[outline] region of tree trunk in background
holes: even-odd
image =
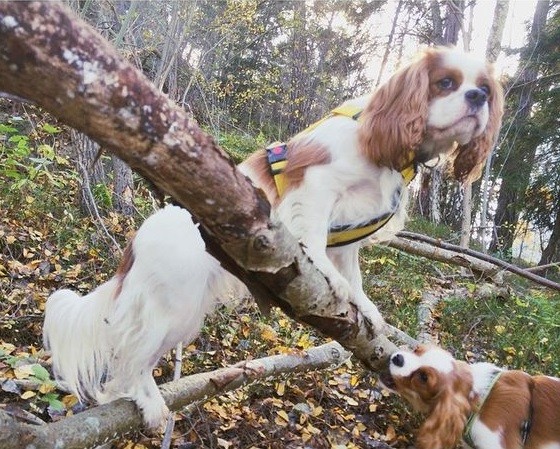
[[[306,1],[293,2],[293,24],[292,35],[290,36],[291,44],[291,54],[292,58],[289,83],[290,87],[289,100],[289,106],[287,133],[289,135],[293,135],[302,130],[307,119],[301,109],[306,89],[305,85],[309,77],[305,73],[306,70],[310,70],[308,50],[308,43],[306,25]]]
[[[487,44],[486,53],[487,59],[492,63],[496,61],[501,49],[501,42],[509,9],[510,0],[497,0],[494,12],[494,17]],[[488,214],[488,198],[492,187],[490,181],[491,166],[495,149],[494,147],[486,162],[482,181],[475,184],[475,190],[481,192],[482,197],[480,211],[480,242],[482,246],[482,252],[486,253],[487,247],[485,237],[488,226],[487,220]]]
[[[495,62],[501,50],[501,43],[504,29],[509,7],[509,1],[498,0],[495,7],[493,20],[488,39],[486,49],[486,58],[491,64]],[[470,183],[464,186],[463,209],[461,227],[461,233],[460,246],[465,247],[469,247],[471,233],[472,219],[472,206],[473,184]],[[469,30],[472,28],[472,15],[470,16]],[[487,159],[487,167],[490,164],[491,156]],[[466,46],[465,50],[470,49],[470,42]],[[483,233],[486,225],[485,220],[482,229]],[[476,186],[480,189],[480,183],[477,183]],[[486,187],[487,182],[483,183]]]
[[[540,261],[539,261],[538,265],[544,265],[560,261],[560,210],[559,208],[556,216],[552,233],[546,247],[543,249]],[[551,269],[550,268],[545,270],[542,274],[546,276]]]
[[[501,169],[501,176],[502,180],[494,222],[494,232],[490,249],[493,253],[499,251],[506,255],[510,254],[514,239],[524,194],[529,182],[537,145],[523,145],[513,135],[510,139],[508,153]],[[511,129],[514,133],[525,132],[521,130],[530,116],[534,101],[532,91],[534,83],[538,76],[538,55],[533,54],[545,26],[550,4],[549,0],[538,0],[535,12],[527,46],[522,50],[518,72],[511,90],[516,99],[517,105]]]
[[[456,45],[463,22],[465,5],[464,0],[447,0],[443,3],[446,5],[445,19],[440,18],[441,11],[437,1],[431,2],[432,22],[434,31],[432,41],[439,45]],[[423,187],[420,192],[418,197],[419,205],[419,209],[424,217],[428,218],[435,223],[440,223],[442,220],[441,204],[443,175],[444,167],[439,167],[427,172],[423,171],[421,184]]]
[[[153,81],[156,86],[159,90],[164,91],[173,99],[177,101],[179,98],[179,91],[177,83],[177,58],[184,52],[186,32],[189,27],[188,22],[192,15],[184,16],[189,13],[185,10],[183,2],[171,2],[170,22],[168,23],[164,45],[157,71]],[[191,0],[191,7],[196,7],[196,1]]]
[[[98,157],[100,149],[99,145],[87,136],[75,130],[71,130],[71,139],[76,152],[77,171],[80,175],[82,180],[79,195],[79,201],[81,210],[86,214],[92,214],[97,207],[93,193],[95,186],[106,183],[106,177],[104,168],[101,161]]]
[[[392,27],[386,43],[385,49],[375,86],[378,87],[381,82],[382,77],[385,69],[392,46],[394,38],[396,26],[400,15],[401,7],[402,9],[403,0],[399,0],[397,6],[393,20]]]
[[[432,21],[433,36],[432,41],[435,45],[443,45],[443,23],[442,19],[440,6],[438,0],[433,0],[430,2],[430,6]]]
[[[113,208],[120,213],[127,216],[132,216],[135,210],[134,203],[134,191],[133,176],[131,168],[119,158],[115,156],[112,156],[113,171],[114,175],[113,198]]]
[[[462,28],[464,20],[465,2],[464,0],[446,0],[446,9],[445,28],[443,38],[443,45],[456,45],[458,41],[459,32]]]
[[[103,35],[121,50],[126,43],[130,43],[130,39],[127,39],[134,22],[135,12],[140,3],[125,1],[116,1],[113,9],[103,3],[95,7],[87,2],[71,1],[70,6]],[[79,172],[82,177],[82,186],[80,194],[81,209],[86,213],[91,213],[100,205],[94,204],[95,200],[93,193],[96,186],[108,183],[101,160],[94,161],[99,151],[99,146],[86,136],[72,130],[72,137],[77,149]],[[133,181],[132,170],[124,163],[112,156],[114,185],[112,194],[114,210],[125,215],[132,215],[134,211],[133,198]]]

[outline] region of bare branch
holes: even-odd
[[[419,241],[450,251],[468,256],[468,259],[463,259],[456,254],[445,259],[439,259],[436,257],[429,256],[437,251],[426,246],[423,247],[424,256],[437,260],[441,260],[450,263],[454,263],[458,265],[472,268],[491,277],[493,276],[492,271],[497,272],[497,268],[491,269],[485,269],[488,265],[482,265],[480,261],[483,261],[505,270],[511,272],[544,286],[560,291],[560,284],[546,278],[537,275],[531,272],[531,269],[523,269],[514,265],[489,255],[478,252],[468,248],[464,248],[429,237],[422,235],[404,231],[398,232],[398,237],[404,237],[397,242],[391,242],[390,245],[398,249],[402,249],[406,251],[406,247],[415,247],[420,248],[420,245],[411,245],[410,242],[403,242],[404,239]],[[472,261],[472,258],[479,259],[476,263]],[[419,251],[414,254],[422,254]]]
[[[21,449],[32,447],[39,449],[58,447],[66,449],[83,449],[92,448],[138,429],[142,426],[142,417],[132,402],[123,399],[107,404],[89,409],[81,413],[51,424],[40,426],[20,423],[0,409],[0,448]],[[215,396],[253,382],[286,373],[293,373],[324,369],[336,366],[345,361],[351,355],[335,342],[331,342],[300,353],[271,356],[242,363],[215,371],[187,376],[160,386],[165,402],[171,410],[178,410],[193,402]]]

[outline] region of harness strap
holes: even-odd
[[[287,144],[282,142],[275,142],[266,148],[268,162],[279,196],[282,197],[286,189],[286,179],[283,173],[288,162],[287,159]]]
[[[479,414],[491,391],[494,386],[499,379],[503,371],[497,369],[494,374],[493,377],[487,386],[486,389],[479,400],[477,410],[470,415],[467,421],[463,435],[464,441],[472,448],[477,448],[472,438],[472,428],[476,419],[478,418]]]
[[[463,435],[464,440],[471,448],[477,448],[472,438],[472,427],[492,389],[503,372],[498,370],[493,378],[487,387],[485,392],[481,399],[476,412],[472,413],[469,417],[467,421]],[[532,426],[533,416],[533,402],[534,380],[530,379],[529,385],[530,397],[527,416],[527,419],[522,422],[520,428],[522,447],[526,445]]]
[[[399,189],[396,193],[393,203],[392,211],[386,213],[358,226],[346,225],[336,225],[330,228],[327,243],[327,247],[332,247],[341,246],[356,242],[370,236],[384,226],[393,216],[397,209],[401,199],[402,193]],[[274,142],[266,148],[267,157],[270,168],[279,196],[282,197],[287,187],[287,183],[283,172],[288,162],[287,157],[287,144],[283,142]],[[297,135],[308,133],[330,118],[337,115],[347,117],[358,121],[363,111],[363,109],[356,106],[344,104],[332,110],[327,116],[314,123]],[[417,173],[417,165],[414,161],[414,157],[411,151],[410,163],[405,168],[401,170],[401,174],[406,185],[410,183]]]
[[[522,423],[521,427],[521,431],[522,445],[525,446],[531,430],[533,417],[533,393],[535,385],[534,386],[534,381],[531,377],[529,385],[530,397],[528,411],[527,419]]]

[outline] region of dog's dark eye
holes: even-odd
[[[416,377],[419,381],[420,383],[424,384],[428,382],[428,375],[425,371],[421,370],[418,370],[416,373]]]
[[[448,77],[442,79],[437,82],[438,87],[443,90],[451,90],[455,88],[455,83],[453,79]]]
[[[485,85],[480,86],[479,89],[483,91],[486,95],[490,95],[491,90],[489,86],[485,84]]]

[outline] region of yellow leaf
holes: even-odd
[[[55,390],[55,384],[53,383],[46,382],[41,384],[38,391],[42,394],[46,394],[51,392]]]
[[[509,347],[504,347],[503,350],[507,353],[511,355],[516,355],[517,352],[515,348],[511,346]]]
[[[62,399],[63,404],[65,405],[68,410],[78,403],[78,398],[72,394],[67,394],[69,395],[65,395]]]
[[[287,423],[288,421],[289,423],[289,418],[287,413],[283,410],[279,410],[277,413],[278,417],[279,417]]]
[[[34,202],[34,198],[30,196],[26,196],[25,199],[28,204],[30,204]]]
[[[12,244],[16,241],[16,238],[15,237],[10,235],[6,239],[7,244],[11,245]]]
[[[303,349],[307,349],[313,346],[313,342],[311,342],[309,334],[305,333],[299,338],[299,339],[296,344],[299,347]]]
[[[309,433],[314,434],[320,434],[321,432],[321,430],[315,427],[310,424],[309,423],[306,427],[306,429]]]
[[[360,404],[354,399],[350,397],[347,396],[344,398],[348,404],[352,406],[356,406]]]
[[[375,413],[378,407],[378,405],[376,404],[369,404],[369,411],[373,413],[374,411]]]
[[[30,377],[33,373],[31,365],[22,365],[22,366],[15,368],[14,369],[14,374],[17,379],[26,379]]]
[[[285,391],[285,382],[281,381],[276,384],[276,391],[277,395],[282,396],[284,395]]]
[[[33,391],[25,391],[21,396],[22,399],[26,400],[31,398],[35,396],[37,394]]]
[[[312,416],[316,417],[320,416],[323,412],[323,407],[319,406],[318,406],[314,408],[313,408],[312,412]]]
[[[267,325],[263,325],[261,329],[261,337],[262,337],[264,341],[275,342],[277,339],[277,334],[273,328],[271,326]]]

